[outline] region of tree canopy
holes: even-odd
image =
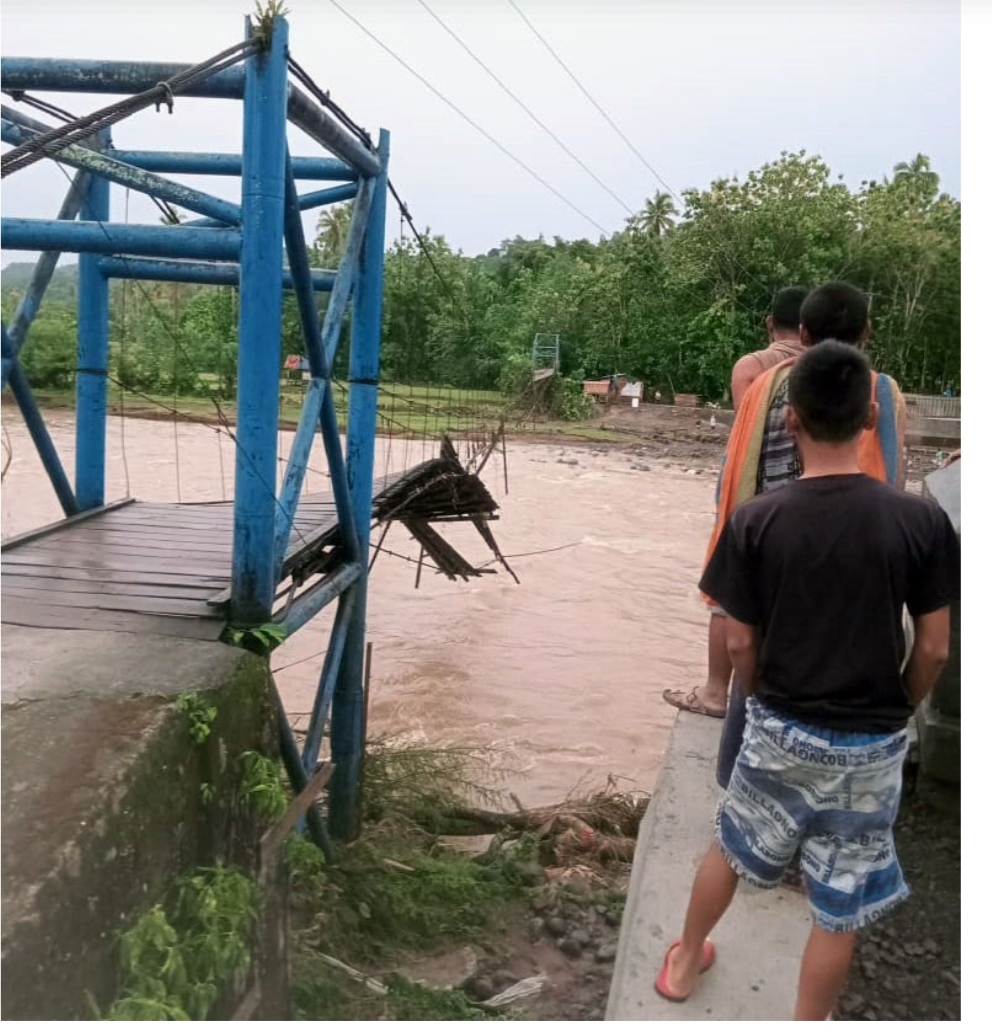
[[[814,285],[835,279],[848,280],[869,294],[873,332],[867,348],[876,367],[893,375],[907,392],[960,391],[960,202],[941,191],[939,177],[924,154],[895,165],[891,176],[851,188],[816,156],[785,152],[743,178],[719,178],[705,188],[685,190],[677,220],[674,198],[658,190],[623,228],[599,242],[508,238],[482,256],[466,257],[429,229],[422,235],[427,254],[406,238],[392,243],[385,258],[382,364],[383,379],[511,391],[529,371],[532,344],[537,333],[559,334],[561,373],[574,379],[620,373],[645,382],[649,393],[695,392],[710,400],[727,399],[731,367],[739,356],[764,344],[766,315],[775,290],[788,285]],[[238,293],[233,289],[114,283],[112,306],[115,374],[130,387],[146,390],[234,392]],[[23,352],[28,375],[36,385],[64,385],[72,376],[75,329],[73,292],[66,290],[63,275],[58,293],[47,299]],[[331,266],[341,258],[351,209],[341,206],[321,214],[310,257],[315,266]],[[303,351],[295,303],[286,296],[283,353]],[[9,319],[24,287],[4,272],[3,315]],[[347,339],[343,335],[337,361],[347,363]]]

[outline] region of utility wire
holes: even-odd
[[[507,0],[521,18],[556,61],[568,75],[587,99],[596,109],[620,137],[628,147],[657,180],[671,195],[683,198],[681,193],[670,186],[650,164],[579,80],[564,61],[556,52],[545,38],[527,17],[514,0]]]
[[[338,10],[440,99],[509,158],[581,217],[594,226],[605,236],[609,237],[609,231],[579,208],[564,195],[506,147],[442,93],[370,30],[349,12],[336,0],[328,0]]]
[[[633,217],[634,211],[575,154],[542,120],[538,118],[525,102],[520,99],[469,47],[430,7],[425,0],[417,0],[427,12],[532,120],[540,128],[552,138],[566,154],[576,162],[595,182]]]

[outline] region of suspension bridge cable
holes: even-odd
[[[10,95],[15,102],[23,103],[53,117],[59,118],[64,122],[72,122],[78,119],[76,115],[33,96],[21,91],[3,91]],[[168,224],[176,225],[181,222],[178,212],[169,202],[154,195],[146,195],[160,211]],[[21,133],[33,137],[40,131],[32,130],[26,127],[21,127]],[[130,193],[130,186],[126,189]]]
[[[589,92],[545,38],[527,17],[514,0],[507,0],[528,27],[572,80],[582,93],[620,137],[628,147],[664,188],[674,196],[683,197],[681,193],[670,186],[664,180]]]
[[[16,102],[21,102],[46,114],[60,119],[64,122],[72,122],[76,120],[77,116],[40,98],[35,97],[23,91],[4,91]]]
[[[291,74],[324,106],[364,144],[370,150],[375,150],[375,145],[369,132],[357,123],[337,104],[331,98],[328,91],[321,90],[319,86],[291,55],[288,60],[288,66]]]
[[[289,64],[291,73],[314,97],[371,150],[375,149],[370,134],[362,127],[315,82],[296,60],[290,57]],[[400,235],[402,247],[404,223],[408,226],[415,237],[421,251],[428,261],[434,274],[460,315],[466,327],[471,323],[462,304],[434,260],[426,242],[415,226],[410,213],[391,180],[387,180],[388,189],[396,202],[400,213]],[[392,414],[379,413],[383,420],[390,426],[385,464],[387,472],[392,448],[392,427],[400,428],[416,434],[415,430],[395,418],[397,399],[403,398],[394,393],[390,393],[380,385],[380,392],[392,396]],[[401,246],[401,276],[405,266],[405,252]],[[415,409],[418,405],[413,399],[407,400],[408,409]],[[405,452],[409,447],[409,439],[405,437]],[[426,429],[420,433],[426,442]],[[429,413],[430,407],[426,406],[425,413]]]
[[[610,232],[581,209],[474,120],[418,72],[336,0],[328,0],[338,10],[440,99],[509,158],[585,220],[594,226],[604,235],[608,237]]]
[[[110,126],[151,105],[165,104],[171,114],[175,96],[226,68],[241,62],[249,52],[257,50],[261,45],[257,38],[241,42],[149,89],[140,92],[59,127],[40,134],[10,150],[0,160],[0,179],[37,161],[43,156],[53,157],[67,146]]]
[[[531,110],[529,106],[514,93],[474,52],[427,3],[426,0],[416,0],[427,12],[532,120],[540,128],[553,139],[564,152],[574,161],[611,197],[633,217],[634,212],[621,197],[605,183]]]

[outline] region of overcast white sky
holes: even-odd
[[[946,190],[960,198],[960,12],[950,0],[767,0],[758,4],[733,0],[516,0],[517,4],[667,185],[676,191],[705,186],[718,176],[745,173],[789,149],[818,154],[853,187],[922,152],[930,156]],[[415,0],[340,0],[340,4],[581,211],[581,216],[498,150],[363,33],[329,0],[288,0],[292,54],[362,126],[392,130],[391,176],[422,231],[428,226],[468,254],[482,252],[515,235],[597,239],[601,230],[618,230],[629,213],[531,121]],[[4,0],[0,20],[2,55],[152,60],[200,61],[241,38],[249,0],[179,0],[161,4],[119,0]],[[426,0],[434,12],[634,211],[660,184],[570,80],[507,0]],[[241,123],[236,103],[178,99],[174,115],[143,113],[116,128],[116,146],[240,150]],[[3,215],[54,216],[68,182],[45,161],[3,180]],[[79,115],[108,103],[108,98],[90,95],[45,95]],[[130,220],[155,220],[158,213],[132,195]],[[196,185],[233,197],[231,181],[200,181]],[[297,153],[318,153],[307,137],[293,135]],[[123,219],[124,190],[116,189],[114,218]],[[399,228],[394,212],[388,230],[391,239]]]

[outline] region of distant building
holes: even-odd
[[[639,407],[643,395],[644,387],[642,381],[626,383],[620,391],[620,402],[635,408]]]
[[[310,381],[310,367],[308,357],[297,354],[289,354],[284,363],[283,368],[287,373],[289,380],[297,380]]]
[[[624,387],[629,383],[626,375],[616,374],[602,379],[583,381],[583,387],[585,394],[591,396],[597,403],[610,404],[617,402]]]

